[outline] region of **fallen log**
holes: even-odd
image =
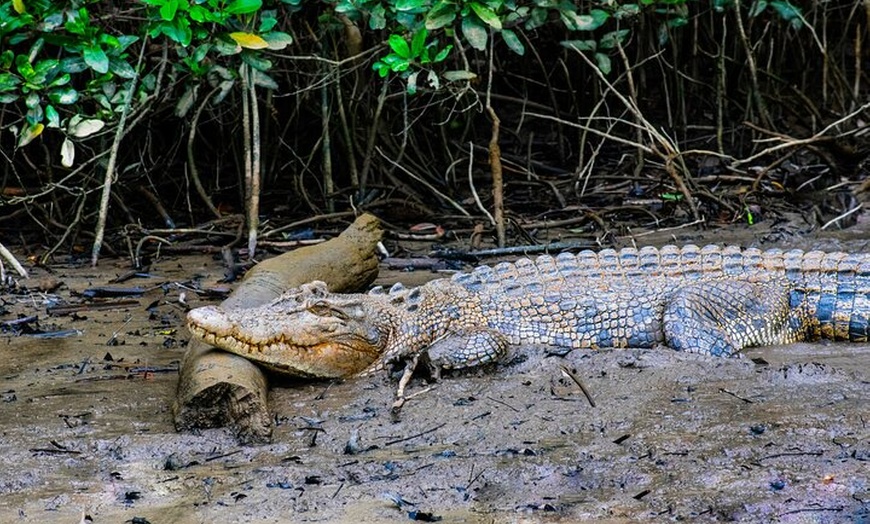
[[[267,407],[268,381],[260,368],[244,358],[221,351],[198,341],[192,341],[182,360],[173,411],[176,430],[181,431],[204,428],[229,427],[241,443],[247,444],[269,442],[272,431],[272,419]],[[321,244],[304,247],[262,262],[250,270],[240,285],[221,305],[225,309],[254,307],[271,301],[287,290],[314,280],[324,281],[331,291],[342,292],[357,290],[371,283],[377,277],[378,261],[374,251],[383,234],[379,222],[373,215],[364,214],[337,237]]]

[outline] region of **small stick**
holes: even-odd
[[[591,407],[597,407],[590,393],[584,385],[579,379],[576,374],[570,371],[566,366],[562,365],[561,367],[562,373],[573,381],[580,389],[588,401]]]
[[[502,405],[510,409],[515,412],[519,412],[519,409],[518,409],[503,401],[494,398],[490,396],[485,397],[491,401]]]
[[[438,430],[446,425],[446,422],[435,426],[431,428],[409,436],[397,439],[392,440],[385,443],[384,442],[384,446],[387,446],[411,440]]]
[[[744,398],[728,390],[723,388],[719,388],[719,392],[727,394],[746,403],[753,403],[753,401],[749,399]]]
[[[832,219],[822,226],[820,229],[823,230],[827,229],[830,226],[854,213],[858,211],[864,206],[862,202],[853,208],[838,216]]]

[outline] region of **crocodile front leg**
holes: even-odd
[[[501,360],[507,356],[509,341],[505,335],[498,331],[482,327],[463,327],[452,331],[435,340],[425,351],[433,378],[439,379],[441,369],[459,369],[487,364]]]
[[[718,279],[690,284],[675,290],[665,305],[663,324],[666,344],[673,349],[716,356],[733,356],[745,347],[789,343],[804,339],[812,321],[803,303],[793,307],[790,302],[791,287],[788,282],[780,279],[764,282],[751,281],[743,279]]]
[[[396,399],[391,409],[392,417],[396,417],[406,401],[412,397],[405,397],[405,390],[421,358],[425,358],[428,362],[432,379],[440,380],[441,369],[458,369],[491,363],[502,359],[507,355],[509,342],[506,336],[496,330],[480,327],[462,327],[444,334],[423,350],[415,353],[407,362],[396,392]],[[413,396],[429,390],[429,388],[414,394]]]

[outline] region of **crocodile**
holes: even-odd
[[[716,356],[738,355],[743,348],[818,339],[867,341],[870,328],[870,254],[810,251],[686,245],[559,254],[482,266],[410,289],[397,284],[387,291],[379,287],[365,294],[334,294],[321,282],[306,284],[259,308],[226,310],[211,305],[188,312],[188,327],[193,336],[221,349],[236,353],[281,374],[322,378],[366,375],[405,364],[406,377],[422,359],[436,375],[443,369],[457,369],[505,360],[514,345],[542,345],[561,350],[666,346],[678,350]]]

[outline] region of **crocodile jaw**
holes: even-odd
[[[260,307],[247,310],[234,310],[231,315],[215,305],[191,310],[187,316],[187,328],[195,338],[223,350],[251,360],[273,371],[288,375],[317,378],[333,378],[351,376],[365,369],[381,355],[382,350],[361,337],[351,336],[323,336],[331,330],[326,323],[299,322],[303,326],[318,326],[311,333],[305,330],[292,334],[284,332],[277,327],[281,324]]]

